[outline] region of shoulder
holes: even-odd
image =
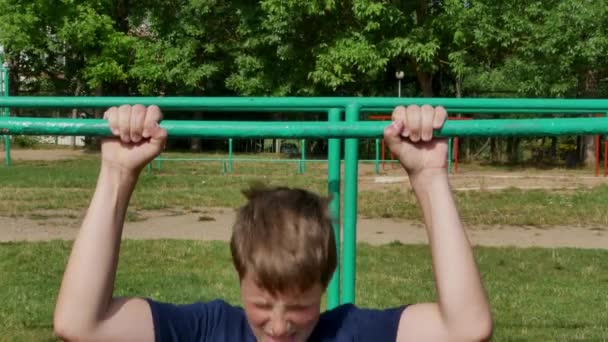
[[[153,318],[156,341],[197,341],[212,340],[216,341],[231,340],[247,340],[251,334],[242,308],[231,305],[221,300],[180,305],[147,300],[150,306]]]
[[[388,309],[370,309],[360,308],[351,304],[346,304],[325,312],[321,314],[319,321],[310,340],[321,341],[350,341],[357,340],[366,341],[372,339],[378,341],[395,341],[400,320],[405,306]]]

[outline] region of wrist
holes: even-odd
[[[448,185],[448,174],[446,168],[428,168],[409,175],[411,185],[415,192],[419,193],[421,191],[430,190],[433,185],[444,184]]]
[[[108,182],[113,185],[120,186],[134,186],[138,180],[139,171],[135,170],[128,169],[122,166],[109,162],[102,162],[101,165],[99,178],[100,182]]]

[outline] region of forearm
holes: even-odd
[[[75,242],[68,262],[61,286],[55,310],[55,322],[66,322],[76,330],[90,330],[95,329],[96,324],[104,319],[111,301],[120,245],[123,224],[128,202],[136,182],[136,177],[121,170],[102,165],[96,189],[89,208]]]
[[[460,219],[449,185],[446,170],[442,169],[437,169],[412,178],[412,184],[421,205],[431,247],[434,272],[437,286],[439,309],[443,320],[450,331],[466,330],[472,324],[491,324],[489,306],[469,241]]]

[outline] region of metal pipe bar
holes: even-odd
[[[2,72],[0,76],[2,83],[2,97],[5,99],[9,98],[9,69],[4,64],[3,58],[0,58],[0,69],[2,69]],[[4,136],[5,152],[5,165],[10,167],[11,163],[11,142],[9,136]],[[0,116],[10,116],[10,108],[6,107],[7,108],[0,108]]]
[[[337,266],[328,287],[328,309],[332,309],[340,305],[341,273],[341,214],[341,158],[341,139],[329,139],[328,144],[328,180],[328,194],[330,197],[329,209],[333,220],[333,227],[336,245],[336,252]],[[341,119],[341,109],[331,109],[328,113],[328,122],[339,122]]]
[[[175,97],[58,97],[36,96],[17,96],[19,97],[0,98],[0,107],[29,108],[98,108],[132,104],[155,105],[168,110],[199,110],[203,109],[214,110],[239,111],[277,110],[288,111],[325,111],[331,108],[345,108],[353,103],[358,106],[364,111],[383,111],[390,110],[399,105],[415,104],[420,105],[427,104],[435,106],[444,106],[448,111],[465,112],[497,113],[526,112],[581,113],[595,113],[608,111],[608,100],[604,99],[518,99],[442,98],[352,97]]]
[[[358,194],[358,168],[359,140],[355,138],[345,139],[344,172],[344,211],[343,242],[342,293],[342,303],[355,303],[356,263],[356,238]],[[352,126],[358,125],[359,115],[359,107],[356,105],[351,105],[346,108],[345,119],[346,123]]]
[[[359,122],[355,123],[337,122],[333,123],[311,121],[301,122],[247,122],[225,121],[175,121],[165,120],[161,124],[172,137],[202,137],[212,139],[241,138],[380,138],[389,122]],[[505,119],[449,121],[445,123],[443,128],[436,131],[436,136],[445,137],[457,136],[462,137],[476,136],[480,137],[493,136],[543,136],[608,134],[608,118],[597,118],[521,119]],[[0,117],[0,134],[9,135],[111,136],[107,121],[100,119],[64,119],[42,118]]]

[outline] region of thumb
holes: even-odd
[[[391,125],[387,126],[384,131],[384,139],[387,144],[391,150],[402,142],[401,134],[404,128],[404,123],[400,120],[392,121]]]
[[[166,143],[168,135],[167,131],[163,128],[156,124],[154,128],[150,132],[150,136],[149,145],[157,156],[163,149]]]

